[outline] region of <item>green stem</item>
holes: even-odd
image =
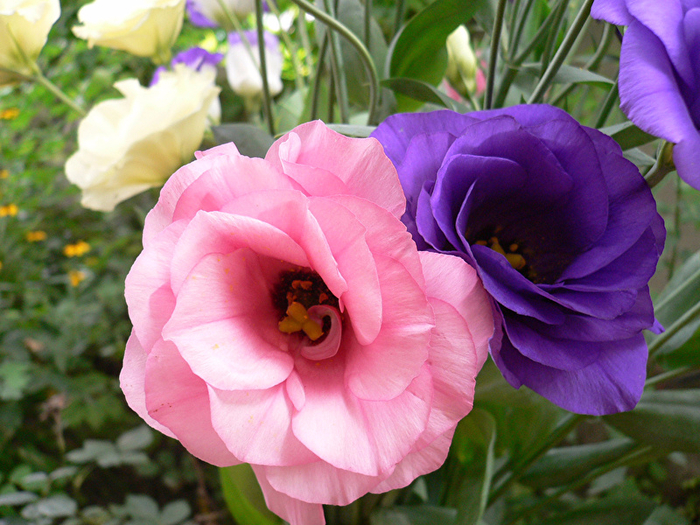
[[[682,285],[677,288],[660,302],[659,304],[654,307],[655,311],[658,312],[682,293],[692,286],[696,286],[695,280],[700,279],[700,269],[698,269],[687,279],[683,283]]]
[[[499,0],[498,4],[492,33],[488,69],[486,91],[485,89],[484,109],[491,109],[492,105],[494,87],[495,83],[495,75],[497,63],[497,59],[500,46],[500,41],[504,18],[507,0]]]
[[[43,74],[37,66],[34,69],[34,73],[31,78],[43,86],[47,89],[63,102],[83,117],[87,114],[84,109],[77,104],[60,89],[47,78]]]
[[[310,112],[310,119],[315,120],[318,116],[318,108],[320,96],[320,89],[323,70],[323,66],[327,52],[329,39],[331,35],[327,32],[322,42],[318,58],[318,65],[316,69],[316,74],[314,78]]]
[[[614,83],[609,90],[603,103],[600,111],[593,126],[597,129],[600,129],[604,125],[608,118],[614,104],[617,99],[618,93],[618,80],[617,77]]]
[[[256,22],[258,45],[258,49],[260,61],[260,68],[263,90],[263,108],[265,117],[270,135],[275,136],[274,117],[272,111],[272,104],[266,65],[266,52],[264,38],[263,17],[262,0],[256,0],[255,4],[256,8]]]
[[[679,318],[664,332],[652,340],[648,347],[650,357],[654,355],[661,347],[665,343],[685,327],[697,318],[700,314],[700,301]]]
[[[518,20],[518,24],[514,32],[511,44],[510,43],[509,55],[512,60],[516,55],[528,16],[531,11],[531,8],[535,0],[527,0],[521,15]]]
[[[351,30],[335,19],[305,0],[290,0],[295,4],[325,24],[331,29],[335,30],[349,42],[357,51],[362,61],[368,76],[369,86],[369,111],[368,124],[373,124],[375,120],[376,116],[379,88],[379,82],[377,72],[372,58],[367,49]]]
[[[543,75],[549,65],[552,53],[554,53],[559,34],[564,18],[568,2],[559,2],[553,11],[554,15],[554,21],[551,28],[548,32],[541,58],[541,68],[540,73]]]
[[[298,49],[291,39],[287,31],[282,28],[280,12],[274,0],[268,0],[267,5],[276,17],[280,25],[280,35],[285,45],[289,52],[293,68],[295,72],[295,86],[298,91],[303,91],[305,88],[303,69],[297,53]]]
[[[645,388],[654,386],[658,384],[683,375],[689,371],[693,370],[693,367],[682,367],[663,373],[659,374],[646,380],[645,384]]]
[[[590,14],[590,10],[593,0],[585,0],[565,37],[553,58],[536,87],[528,101],[530,104],[540,102],[560,68],[563,64],[578,36]]]
[[[563,439],[582,421],[591,416],[568,413],[560,422],[550,435],[544,440],[537,443],[533,449],[524,454],[523,458],[517,461],[512,461],[512,458],[495,473],[493,479],[494,484],[505,476],[510,470],[510,475],[498,485],[490,495],[488,501],[489,506],[495,502],[506,490],[511,484],[515,481],[525,472],[551,448],[557,444]]]
[[[347,92],[347,86],[343,62],[343,59],[338,36],[335,32],[328,30],[330,34],[330,52],[331,70],[334,81],[335,89],[335,96],[337,100],[340,113],[340,119],[341,123],[347,123],[349,110]],[[326,11],[332,18],[336,19],[336,14],[335,7],[332,0],[324,0],[325,7]],[[331,102],[330,107],[334,106]]]
[[[367,49],[371,49],[371,13],[373,4],[372,0],[365,0],[364,5],[364,44]]]
[[[396,35],[401,29],[405,12],[405,4],[404,0],[397,0],[396,5],[396,13],[394,23],[394,35]]]

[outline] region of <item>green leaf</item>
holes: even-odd
[[[29,372],[30,364],[25,362],[14,362],[8,361],[0,365],[0,399],[5,401],[21,399],[25,388],[29,383],[31,378]]]
[[[409,78],[390,78],[381,81],[381,85],[392,89],[395,93],[409,97],[417,101],[431,103],[452,110],[456,110],[456,104],[451,98],[426,82]]]
[[[191,513],[190,505],[184,500],[179,500],[168,503],[164,507],[160,515],[159,523],[162,525],[174,525],[187,519]]]
[[[241,154],[250,157],[259,157],[263,158],[274,141],[273,137],[261,129],[251,124],[224,124],[212,128],[215,140],[217,144],[222,144],[230,142],[234,143]]]
[[[593,469],[619,458],[634,449],[636,445],[634,441],[624,438],[620,438],[599,443],[557,448],[551,450],[529,469],[519,481],[534,488],[539,489],[566,485],[575,481],[588,473]]]
[[[689,520],[670,507],[664,505],[656,508],[643,524],[644,525],[690,525]]]
[[[566,65],[561,65],[552,82],[554,83],[575,84],[582,84],[593,85],[601,87],[608,87],[614,84],[614,81],[591,71]],[[542,67],[542,63],[530,63],[521,65],[521,70],[535,75],[539,77]]]
[[[655,137],[643,131],[630,122],[623,123],[599,129],[600,131],[610,136],[618,142],[622,150],[625,150],[644,145],[657,139]]]
[[[453,523],[457,513],[455,509],[425,505],[419,506],[397,506],[389,508],[379,508],[374,511],[370,517],[370,525],[434,525],[440,523]]]
[[[671,451],[700,452],[700,388],[691,390],[674,390],[646,391],[634,411],[604,416],[605,422],[616,428],[639,443],[651,445]]]
[[[346,136],[350,137],[365,138],[369,136],[376,128],[375,126],[351,125],[352,124],[328,124],[327,126],[331,129]]]
[[[459,424],[455,433],[451,452],[456,458],[460,465],[459,474],[460,478],[458,490],[450,493],[452,497],[450,503],[457,508],[458,512],[454,525],[477,525],[486,507],[493,473],[494,453],[494,448],[496,440],[496,423],[492,416],[484,410],[474,408]]]
[[[142,425],[138,427],[122,434],[117,440],[116,444],[118,449],[122,451],[134,451],[141,450],[148,447],[153,442],[153,432],[147,425]]]
[[[507,383],[494,363],[490,358],[479,373],[476,383],[475,406],[486,410],[495,418],[498,430],[496,447],[498,451],[506,450],[509,456],[518,457],[551,433],[565,412],[550,402],[527,388],[515,389]]]
[[[677,270],[656,301],[655,315],[662,325],[668,328],[686,312],[696,305],[700,298],[700,252],[697,252],[687,259],[683,265]],[[700,327],[700,317],[692,321],[680,330],[667,341],[662,344],[657,351],[658,355],[668,354],[678,349],[696,333]],[[653,341],[658,335],[649,336],[649,342]],[[697,363],[697,356],[688,356],[695,361],[691,364]]]
[[[617,496],[586,503],[573,510],[543,521],[537,521],[538,525],[640,525],[650,516],[654,509],[655,505],[652,501],[639,497],[621,497]]]
[[[219,469],[223,495],[228,508],[236,522],[248,525],[280,525],[281,519],[267,509],[262,492],[252,469],[248,463]]]
[[[23,517],[32,520],[36,520],[40,518],[53,518],[66,517],[75,515],[78,509],[76,501],[64,495],[58,495],[42,499],[23,508],[21,513]]]
[[[0,494],[0,506],[15,506],[24,505],[31,502],[35,501],[39,498],[35,493],[26,491],[19,491],[2,494]]]
[[[445,44],[448,35],[461,24],[468,22],[478,10],[486,7],[486,0],[436,0],[421,11],[410,20],[395,37],[390,46],[389,52],[387,77],[405,77],[423,81],[435,85],[443,78],[447,64],[447,54]]]

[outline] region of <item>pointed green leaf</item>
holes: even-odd
[[[252,468],[247,464],[233,466],[219,469],[222,490],[225,502],[235,521],[242,524],[251,525],[279,525],[282,521],[266,507],[263,495]]]
[[[389,88],[398,94],[406,96],[418,101],[430,103],[452,110],[457,110],[455,101],[445,94],[426,82],[409,78],[391,78],[381,81],[381,85]]]
[[[224,124],[219,126],[214,126],[212,129],[216,143],[220,145],[229,142],[233,142],[241,154],[250,157],[264,157],[270,147],[274,141],[273,137],[258,127],[251,124]]]
[[[604,417],[605,422],[616,428],[639,443],[651,445],[671,451],[700,452],[700,388],[691,390],[672,390],[646,391],[638,405],[633,411],[611,415]]]
[[[649,134],[636,127],[633,123],[629,122],[615,125],[599,129],[600,131],[610,136],[617,141],[621,148],[625,150],[640,146],[656,140],[656,137]]]

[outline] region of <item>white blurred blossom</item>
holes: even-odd
[[[231,87],[236,93],[245,98],[251,98],[258,97],[263,91],[262,79],[259,69],[260,60],[257,35],[256,31],[246,31],[245,36],[249,42],[252,53],[252,57],[242,40],[241,35],[237,33],[230,33],[229,38],[229,46],[226,56],[226,62],[225,66],[228,81]],[[264,32],[264,37],[267,78],[270,92],[273,96],[281,92],[283,88],[281,77],[283,63],[283,59],[277,37],[268,32]]]

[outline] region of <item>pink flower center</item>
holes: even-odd
[[[331,292],[317,273],[305,268],[300,268],[281,272],[279,281],[272,291],[273,304],[280,314],[278,327],[281,332],[289,334],[297,334],[301,336],[300,345],[301,354],[308,359],[317,360],[326,359],[335,355],[339,348],[342,335],[342,319],[339,309],[339,301]]]

